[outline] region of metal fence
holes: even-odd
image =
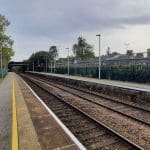
[[[5,68],[1,69],[0,67],[0,78],[4,77],[7,73],[7,70]]]
[[[142,83],[150,83],[150,65],[130,65],[128,66],[109,66],[111,67],[105,66],[101,67],[101,79],[117,80],[126,81]],[[79,67],[73,68],[75,67],[70,67],[70,75],[74,75],[87,77],[98,78],[98,67]],[[61,67],[57,68],[56,67],[55,73],[62,74],[67,74],[67,67]]]
[[[127,59],[119,60],[111,60],[106,61],[106,60],[101,62],[101,79],[117,80],[134,82],[143,83],[150,83],[150,58],[146,57],[146,58]],[[76,63],[72,62],[70,62],[70,75],[74,75],[87,77],[98,78],[98,60],[94,60],[90,59],[92,60],[77,61]],[[53,73],[55,69],[55,73],[62,74],[66,74],[68,73],[67,62],[61,63],[57,63],[56,61],[56,68],[52,67],[52,71]],[[51,68],[50,69],[49,67],[48,72],[51,72]]]

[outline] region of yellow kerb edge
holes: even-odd
[[[15,82],[13,78],[12,85],[12,150],[18,150],[18,136],[17,121],[17,114],[16,105],[15,90]]]

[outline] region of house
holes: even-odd
[[[107,65],[105,66],[110,65],[125,65],[132,64],[132,61],[133,57],[123,54],[122,55],[120,54],[113,57],[109,58],[108,58],[103,61],[103,65]]]

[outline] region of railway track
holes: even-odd
[[[100,93],[97,92],[91,89],[92,88],[88,89],[82,88],[78,86],[79,87],[72,85],[70,85],[70,84],[55,80],[56,81],[49,79],[51,78],[47,78],[47,76],[43,76],[35,74],[34,75],[32,74],[28,74],[33,76],[36,77],[40,77],[38,78],[43,79],[50,82],[66,86],[73,89],[79,90],[85,93],[89,94],[93,96],[98,96],[96,97],[102,98],[113,101],[124,104],[124,105],[131,106],[135,108],[136,108],[150,112],[150,110],[149,106],[148,106],[145,104],[144,108],[143,105],[138,104],[134,102],[129,102],[123,101],[118,98],[112,97],[108,95]]]
[[[61,97],[54,95],[47,90],[47,87],[45,83],[41,83],[41,81],[38,81],[28,76],[23,76],[24,78],[31,87],[38,95],[47,105],[59,118],[68,128],[79,140],[86,148],[91,150],[94,149],[109,149],[113,150],[113,149],[117,150],[132,149],[130,150],[138,149],[142,149],[142,148],[129,140],[110,128],[92,117],[85,112],[73,105],[67,102]]]
[[[93,103],[101,106],[105,108],[113,111],[118,113],[135,120],[139,122],[143,123],[147,125],[150,125],[150,111],[140,108],[135,107],[128,104],[125,104],[121,102],[116,101],[109,99],[105,99],[97,95],[91,94],[91,93],[86,91],[86,92],[82,89],[78,89],[75,87],[68,85],[64,85],[60,83],[59,84],[59,85],[53,81],[51,81],[51,82],[45,79],[42,79],[38,77],[33,77],[36,79],[40,81],[45,82],[48,84],[65,91],[77,96]]]

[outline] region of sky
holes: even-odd
[[[109,46],[111,51],[116,51],[121,53],[125,53],[127,49],[132,49],[136,52],[145,52],[147,48],[150,48],[150,0],[0,0],[0,14],[5,15],[6,17],[11,23],[7,30],[7,34],[11,36],[14,41],[14,45],[15,55],[11,60],[17,61],[21,61],[28,58],[34,52],[41,50],[47,50],[48,52],[50,46],[54,45],[58,46],[59,50],[59,57],[67,57],[67,50],[64,48],[70,48],[70,52],[72,55],[72,45],[77,42],[77,38],[80,36],[84,37],[87,41],[89,43],[94,46],[94,51],[97,56],[98,54],[98,37],[96,37],[96,34],[101,34],[101,54],[105,54]]]

